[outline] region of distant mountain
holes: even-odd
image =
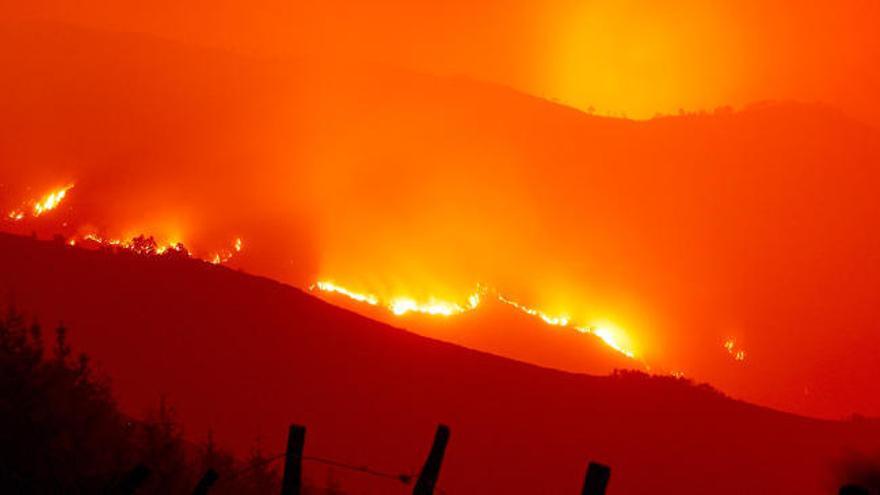
[[[191,440],[205,439],[208,429],[243,453],[259,438],[267,450],[282,450],[287,423],[299,422],[308,426],[306,453],[396,472],[417,471],[438,421],[451,425],[452,435],[440,486],[447,493],[577,493],[588,459],[612,465],[612,493],[650,494],[832,493],[837,464],[853,451],[871,452],[880,447],[880,427],[869,421],[832,422],[808,419],[731,400],[714,391],[670,378],[639,376],[598,377],[553,371],[414,335],[333,306],[289,286],[202,262],[106,253],[2,234],[0,238],[0,289],[4,298],[48,326],[63,321],[78,349],[90,353],[111,378],[124,410],[138,414],[165,396],[176,408]],[[399,483],[337,473],[344,485],[359,493],[405,493]]]

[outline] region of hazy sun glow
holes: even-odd
[[[691,110],[710,109],[720,106],[719,102],[730,103],[729,91],[735,84],[742,84],[740,52],[740,35],[732,13],[713,3],[681,0],[662,4],[620,2],[601,0],[593,2],[564,2],[551,9],[548,21],[554,34],[544,61],[543,88],[547,93],[570,105],[602,114],[622,115],[638,119],[650,118],[658,113],[672,114],[681,109]],[[727,57],[705,58],[706,47]]]

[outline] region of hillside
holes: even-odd
[[[612,493],[717,493],[829,493],[837,464],[852,450],[871,451],[880,446],[880,432],[872,422],[821,422],[729,400],[717,393],[672,380],[578,375],[532,366],[407,333],[330,305],[287,285],[199,262],[151,258],[91,251],[4,234],[0,235],[0,291],[20,308],[50,324],[63,320],[78,348],[89,352],[110,376],[123,408],[137,415],[166,395],[174,403],[191,439],[203,438],[209,428],[242,453],[257,439],[280,451],[287,423],[295,421],[309,425],[308,453],[389,470],[416,471],[437,422],[448,422],[453,433],[441,486],[448,493],[577,493],[586,460],[601,460],[613,466]],[[360,487],[358,493],[394,493],[395,484],[345,477],[342,485]]]
[[[384,307],[355,301],[342,295],[311,290],[313,294],[334,305],[348,309],[374,320],[403,328],[416,334],[540,366],[579,373],[598,374],[607,374],[614,370],[645,370],[646,364],[636,358],[630,358],[606,345],[598,337],[578,332],[574,329],[549,325],[536,316],[528,315],[522,311],[501,302],[491,294],[485,295],[477,308],[462,314],[449,317],[440,317],[415,313],[396,315]]]
[[[181,241],[198,253],[211,252],[241,236],[247,247],[233,265],[302,288],[324,278],[381,295],[464,300],[477,283],[495,288],[524,304],[586,323],[606,320],[630,336],[642,358],[656,369],[680,371],[751,402],[827,419],[880,414],[880,340],[874,326],[880,315],[877,190],[880,186],[880,135],[876,130],[824,105],[790,102],[637,121],[592,115],[495,84],[334,57],[266,59],[134,33],[107,32],[50,24],[0,26],[0,60],[14,75],[0,81],[0,207],[10,210],[60,184],[77,183],[60,210],[47,218],[15,225],[17,234],[96,231],[110,237],[144,234]],[[420,334],[559,369],[608,373],[620,364],[616,359],[578,360],[578,346],[587,340],[501,317],[489,333],[482,321],[403,322],[387,314],[377,315]],[[746,351],[746,361],[736,363],[722,345],[731,337]]]

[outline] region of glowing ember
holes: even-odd
[[[723,346],[726,350],[730,356],[732,356],[735,361],[741,362],[745,360],[745,351],[742,349],[737,347],[735,339],[729,338],[724,342]]]
[[[28,203],[30,211],[31,217],[38,217],[56,208],[66,196],[68,191],[74,187],[72,184],[59,189],[52,191],[48,193],[38,200],[35,200]],[[27,215],[24,209],[17,209],[8,213],[7,218],[12,221],[22,221]]]
[[[625,338],[623,333],[610,325],[573,326],[568,316],[554,316],[537,309],[526,306],[500,294],[496,291],[481,286],[467,298],[467,304],[463,305],[456,303],[431,298],[426,302],[420,302],[408,297],[398,297],[391,299],[386,303],[381,303],[380,299],[375,295],[353,291],[329,281],[318,281],[310,287],[310,290],[319,290],[323,292],[339,294],[355,301],[369,304],[375,306],[384,306],[395,315],[399,316],[409,313],[418,313],[430,315],[452,316],[476,309],[480,304],[484,295],[491,292],[497,300],[533,317],[539,318],[549,325],[573,329],[581,333],[593,334],[612,349],[630,358],[635,359],[635,353],[624,344]]]

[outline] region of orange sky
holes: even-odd
[[[9,19],[21,18],[59,20],[118,30],[154,33],[192,43],[213,45],[260,54],[342,56],[376,60],[435,73],[461,74],[502,84],[585,109],[593,106],[599,112],[645,119],[657,113],[675,113],[681,108],[691,111],[772,99],[816,100],[837,104],[856,116],[877,122],[880,114],[872,96],[878,89],[880,42],[873,32],[880,17],[880,6],[869,0],[847,0],[836,2],[743,1],[703,2],[695,0],[676,0],[672,2],[555,0],[547,2],[407,2],[396,0],[363,3],[344,1],[300,2],[155,2],[148,4],[84,2],[42,0],[6,7]]]
[[[661,9],[652,2],[445,3],[381,2],[154,3],[138,5],[34,1],[11,7],[7,19],[51,20],[97,29],[4,25],[1,61],[19,75],[0,81],[6,111],[0,116],[4,209],[66,183],[76,183],[61,215],[73,225],[123,235],[142,230],[209,250],[241,235],[249,246],[239,265],[303,287],[323,277],[380,295],[462,300],[481,282],[536,307],[585,322],[609,321],[633,337],[634,348],[660,370],[683,371],[747,399],[812,414],[841,415],[857,409],[880,414],[870,361],[880,342],[873,329],[878,269],[874,260],[878,147],[877,124],[878,40],[870,31],[880,14],[872,2],[786,5],[782,2],[672,2]],[[552,103],[635,119],[732,105],[745,111],[643,121],[591,117]],[[721,344],[731,336],[749,353],[745,363],[733,363]],[[767,99],[823,102],[819,105],[747,106]],[[844,367],[828,369],[835,360],[849,360]]]

